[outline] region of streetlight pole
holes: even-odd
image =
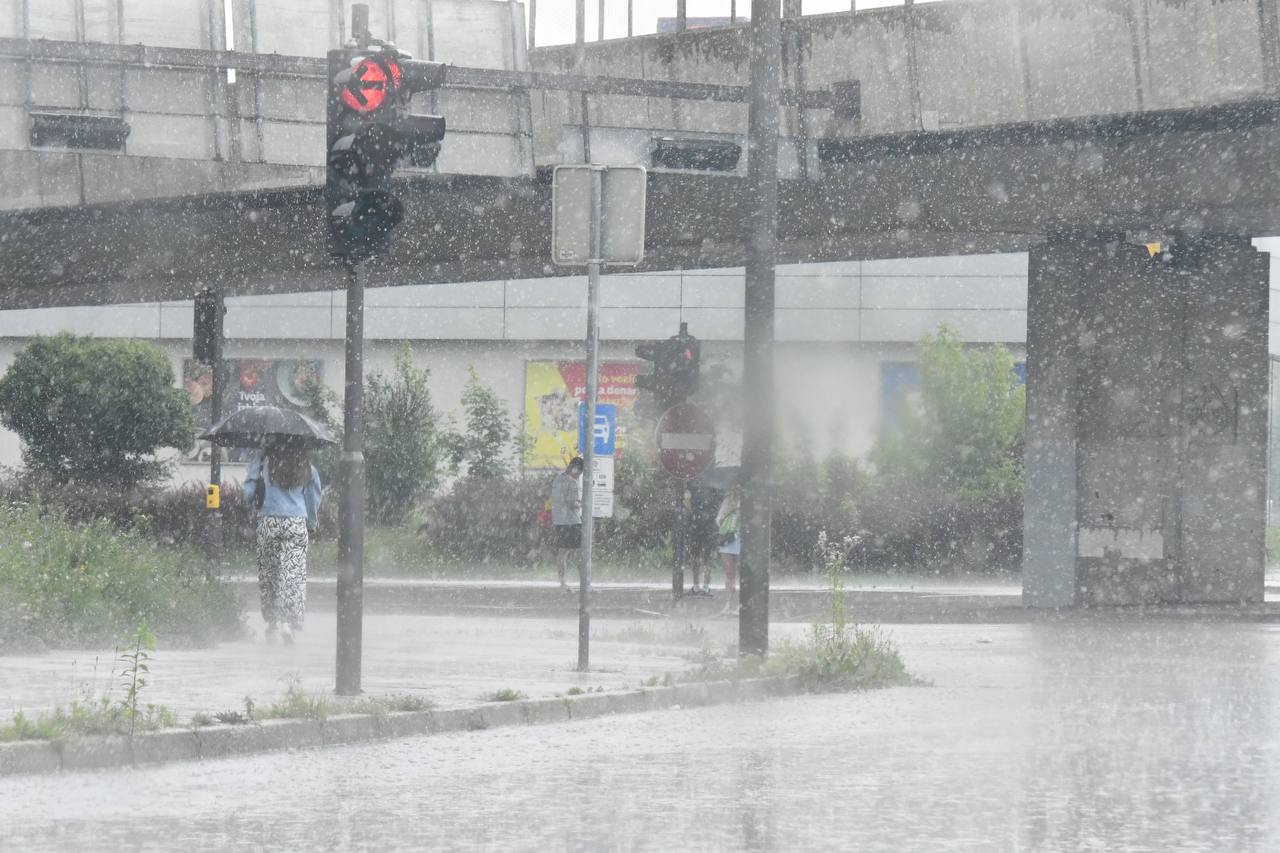
[[[739,633],[740,655],[764,655],[768,648],[768,604],[771,533],[774,426],[773,358],[775,269],[778,216],[778,117],[780,97],[781,37],[779,0],[751,0],[752,29],[750,67],[748,190],[752,202],[747,233],[744,317],[744,388],[749,385],[752,393],[744,394],[744,429],[741,472],[743,484]]]

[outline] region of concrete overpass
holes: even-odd
[[[794,93],[783,113],[782,260],[797,261],[1027,248],[1031,249],[1026,592],[1030,604],[1261,601],[1265,486],[1267,269],[1247,238],[1280,232],[1280,187],[1271,167],[1280,144],[1280,91],[1277,87],[1277,0],[1081,0],[975,0],[787,21],[785,83]],[[36,128],[38,79],[73,80],[86,115],[102,68],[118,76],[121,105],[143,79],[155,86],[141,155],[59,151],[33,146],[11,127],[0,173],[10,211],[0,219],[0,303],[9,307],[180,298],[207,282],[237,294],[337,287],[338,274],[325,257],[318,193],[323,87],[319,59],[227,51],[211,28],[208,47],[142,48],[22,37],[0,41],[0,59],[27,76],[22,125]],[[747,117],[740,87],[747,67],[744,30],[730,28],[534,52],[527,73],[515,38],[506,69],[456,69],[435,102],[455,129],[441,173],[406,177],[410,213],[391,256],[373,273],[372,285],[551,275],[546,244],[549,190],[540,167],[590,154],[595,162],[648,162],[656,136],[740,142]],[[649,268],[741,265],[746,199],[741,162],[726,175],[655,168],[650,193]],[[209,133],[206,157],[166,157],[155,141],[167,138],[183,81],[206,87],[211,118],[187,111]],[[1151,238],[1173,247],[1155,260],[1138,244]],[[852,80],[860,83],[861,109],[848,99]],[[601,83],[605,72],[641,82]]]

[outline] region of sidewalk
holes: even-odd
[[[715,633],[714,650],[722,654],[734,627],[728,620],[715,632],[668,622],[593,622],[592,672],[576,673],[577,620],[498,619],[467,616],[383,614],[368,616],[364,623],[363,686],[369,694],[404,693],[424,696],[441,709],[474,705],[502,689],[516,690],[532,698],[546,698],[575,688],[639,686],[642,681],[687,668],[690,656]],[[262,706],[282,698],[289,679],[296,677],[305,690],[333,694],[336,625],[332,610],[309,611],[306,626],[295,646],[269,645],[261,641],[261,621],[250,615],[245,639],[204,649],[180,649],[161,646],[151,654],[151,682],[144,690],[141,701],[167,705],[184,721],[196,712],[243,711],[246,695]],[[121,696],[120,686],[111,684],[112,649],[89,649],[0,658],[0,721],[7,722],[16,710],[34,711],[66,704],[84,694]]]
[[[562,591],[554,580],[520,579],[466,580],[384,576],[364,579],[365,608],[371,613],[411,613],[488,614],[515,617],[564,617],[577,613],[579,596]],[[1021,605],[1021,587],[1015,583],[932,582],[926,583],[853,577],[845,586],[848,607],[867,622],[990,622],[1025,621],[1028,617]],[[674,604],[669,580],[648,582],[593,582],[592,614],[607,618],[665,617],[699,619],[714,618],[726,603],[721,579],[716,579],[711,597],[686,596]],[[831,590],[816,578],[800,582],[790,579],[770,586],[770,618],[775,621],[811,621],[831,613]],[[335,577],[311,577],[308,582],[308,606],[333,609],[336,593]],[[251,608],[256,597],[256,578],[241,575],[228,578]]]

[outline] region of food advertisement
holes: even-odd
[[[526,470],[562,469],[578,452],[579,404],[585,401],[586,369],[584,361],[531,361],[526,363],[525,413],[524,423],[525,441],[524,466]],[[644,367],[640,361],[606,361],[599,364],[597,403],[612,403],[622,411],[633,411],[636,395],[636,376]]]
[[[323,380],[323,364],[321,360],[297,359],[226,359],[224,363],[225,378],[221,409],[224,417],[237,409],[250,406],[268,405],[305,411],[307,388]],[[211,427],[213,376],[211,366],[186,358],[183,367],[183,386],[191,401],[193,418],[198,434]],[[256,451],[243,448],[224,448],[223,460],[232,463],[247,463]],[[199,442],[186,461],[208,463],[212,448],[207,442]]]

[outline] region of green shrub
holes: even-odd
[[[67,647],[107,645],[144,623],[168,641],[207,642],[236,634],[240,625],[240,607],[229,587],[206,575],[202,559],[187,550],[165,549],[132,531],[122,532],[103,519],[87,524],[73,523],[62,509],[33,503],[0,505],[0,599],[19,621],[0,634],[0,649],[31,643]]]
[[[897,415],[897,423],[882,430],[870,457],[876,469],[874,499],[864,505],[863,525],[870,534],[867,543],[873,561],[898,567],[963,568],[967,569],[1014,568],[1021,560],[1025,389],[1014,380],[1012,356],[1002,347],[969,348],[946,326],[920,344],[922,385],[919,407],[905,406]]]
[[[0,742],[27,740],[57,740],[72,736],[115,735],[131,736],[137,731],[151,731],[176,725],[176,716],[164,705],[148,704],[132,708],[106,697],[86,698],[72,702],[66,707],[60,706],[32,717],[18,711],[10,724],[0,726]]]
[[[436,414],[432,404],[428,385],[429,371],[414,368],[407,345],[398,356],[394,373],[389,377],[376,372],[369,377],[366,400],[365,435],[367,514],[372,520],[385,525],[403,523],[419,498],[432,493],[437,486],[440,449],[437,434]]]
[[[426,520],[422,527],[422,532],[433,553],[441,558],[471,562],[495,561],[520,565],[530,563],[536,556],[543,530],[537,526],[537,516],[550,491],[550,477],[496,477],[492,478],[464,477],[455,482],[449,491],[431,501],[426,510]]]
[[[511,452],[518,448],[515,429],[510,413],[492,388],[483,383],[473,365],[469,370],[469,378],[462,397],[465,425],[461,430],[453,428],[446,433],[444,439],[452,469],[456,471],[464,467],[468,476],[480,478],[504,478],[508,470]]]
[[[105,483],[125,487],[159,478],[168,466],[151,457],[161,447],[188,448],[195,442],[188,397],[178,388],[167,356],[158,348],[142,341],[104,340],[64,334],[52,337],[37,337],[17,355],[0,384],[0,422],[22,438],[24,459],[29,468],[44,473],[55,482]]]

